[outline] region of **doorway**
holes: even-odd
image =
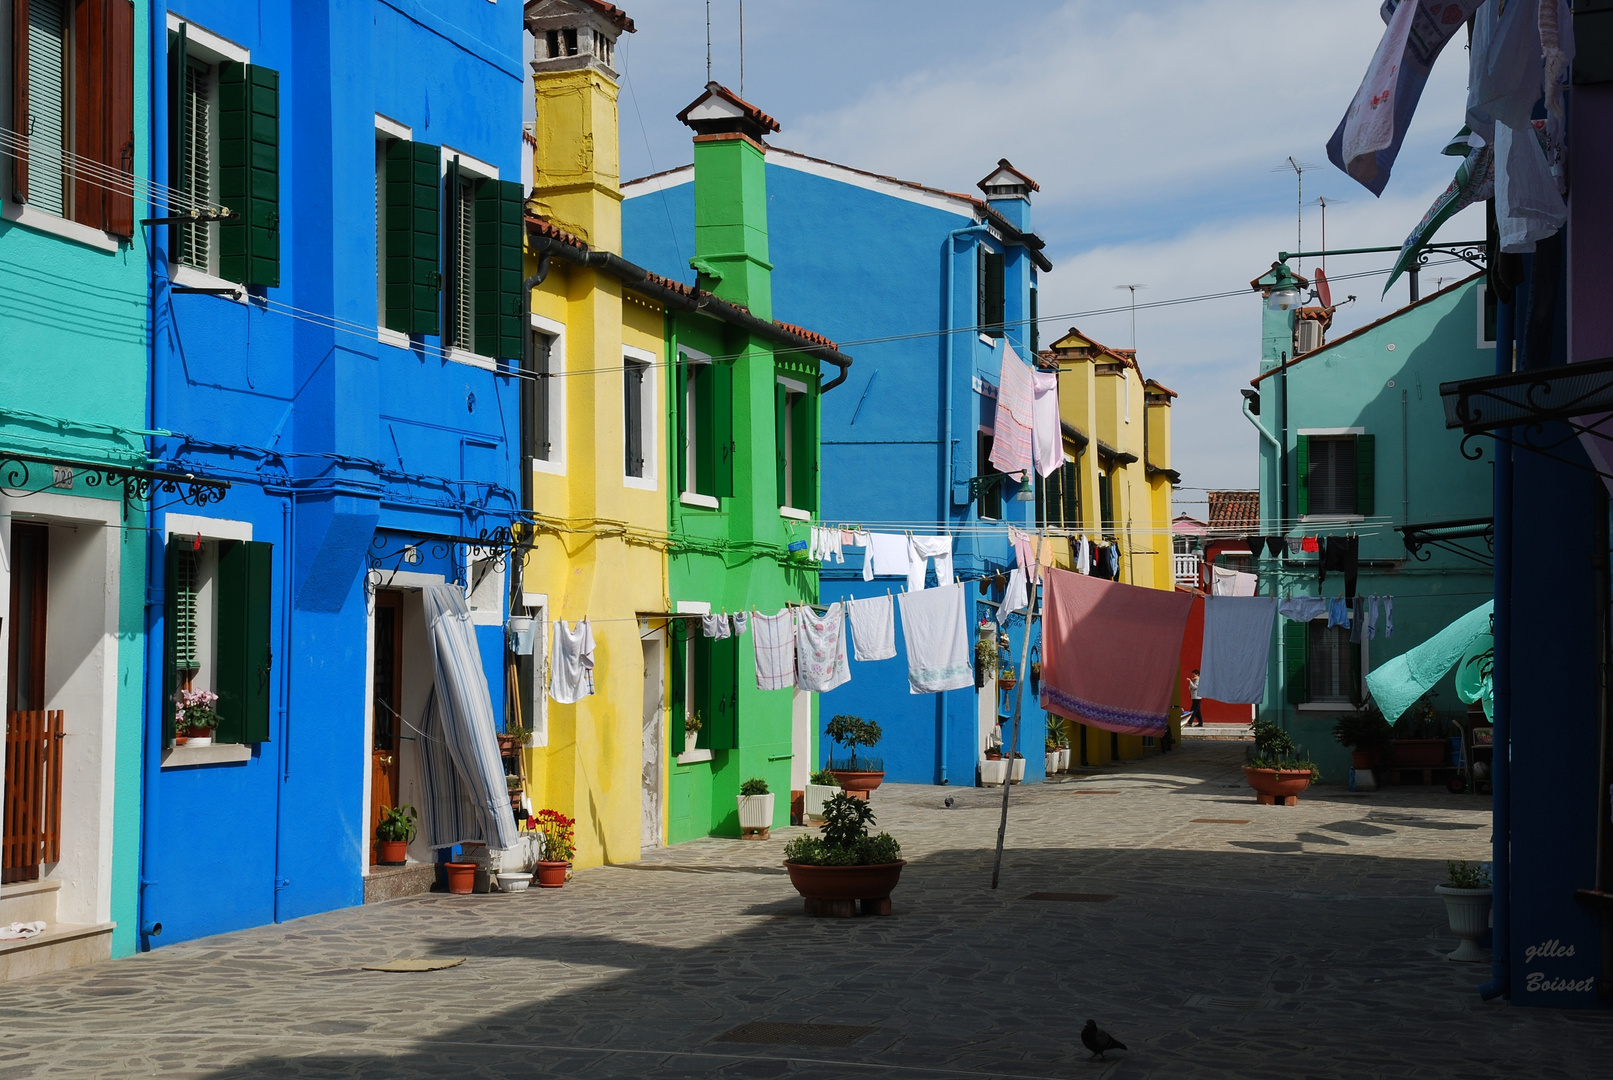
[[[664,701],[664,645],[660,631],[641,641],[644,667],[642,714],[641,833],[641,849],[661,847],[662,787],[664,770],[662,764]]]
[[[48,526],[13,522],[11,530],[11,570],[7,647],[5,791],[3,833],[3,864],[0,868],[0,883],[38,880],[42,863],[59,859],[61,802],[62,712],[45,712],[45,693],[49,551]]]
[[[384,808],[398,805],[402,724],[402,643],[403,637],[402,592],[382,589],[377,591],[375,598],[375,650],[373,667],[370,834],[374,838]],[[377,847],[371,844],[369,861],[374,866],[378,858]]]

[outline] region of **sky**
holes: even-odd
[[[1383,30],[1378,0],[1145,0],[1124,4],[1091,0],[751,0],[744,4],[743,97],[781,121],[772,144],[864,169],[966,193],[1004,157],[1039,182],[1031,217],[1055,269],[1039,278],[1044,343],[1073,326],[1114,347],[1133,345],[1131,313],[1086,314],[1125,306],[1136,283],[1135,343],[1142,372],[1181,394],[1173,408],[1173,465],[1182,473],[1178,510],[1202,516],[1204,489],[1257,486],[1257,435],[1241,414],[1239,388],[1258,372],[1260,309],[1257,294],[1150,309],[1148,303],[1244,288],[1286,249],[1320,249],[1324,196],[1330,249],[1398,245],[1449,181],[1458,160],[1439,153],[1463,121],[1467,54],[1459,34],[1436,65],[1384,196],[1377,198],[1328,163],[1324,147],[1358,87]],[[618,44],[623,180],[689,163],[691,134],[674,116],[706,83],[706,4],[701,0],[620,0],[638,27]],[[1383,316],[1409,300],[1405,278],[1380,302],[1385,275],[1347,280],[1345,274],[1388,269],[1393,254],[1331,258],[1334,301],[1357,295],[1336,313],[1330,338]],[[740,91],[739,0],[711,0],[711,77]],[[1469,208],[1442,228],[1441,240],[1482,239],[1482,209]],[[1471,271],[1457,263],[1424,269],[1423,294]],[[1288,157],[1304,166],[1301,189]],[[1289,264],[1309,276],[1314,260]]]

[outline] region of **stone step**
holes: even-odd
[[[403,866],[372,866],[364,881],[364,903],[369,904],[430,892],[437,879],[437,869],[433,863],[411,863]]]
[[[0,925],[16,922],[55,922],[57,915],[57,896],[62,883],[54,880],[40,880],[11,883],[0,885]]]
[[[111,937],[115,924],[109,923],[79,924],[52,923],[39,935],[28,939],[0,941],[0,983],[10,982],[110,959]]]
[[[1203,727],[1182,727],[1182,741],[1203,739],[1214,740],[1248,739],[1252,737],[1252,726],[1247,723],[1208,723]]]

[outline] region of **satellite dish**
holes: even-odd
[[[1325,308],[1332,307],[1330,288],[1323,270],[1317,268],[1315,276],[1315,285],[1321,305]]]

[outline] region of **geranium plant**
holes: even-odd
[[[543,858],[547,861],[564,862],[570,861],[575,853],[574,820],[554,810],[546,808],[539,811],[533,818],[535,829],[542,837]]]
[[[215,729],[219,718],[216,709],[218,694],[205,690],[181,689],[175,693],[175,728],[178,733],[197,732]]]

